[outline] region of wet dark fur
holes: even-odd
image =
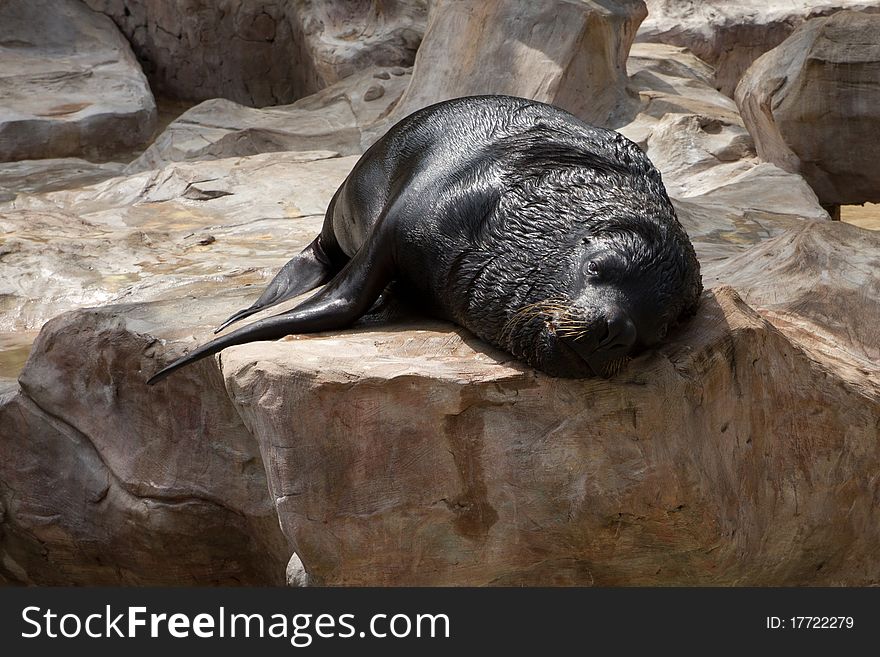
[[[326,287],[288,313],[265,319],[223,336],[179,360],[151,379],[154,383],[181,366],[235,344],[281,337],[290,333],[330,330],[348,326],[367,310],[392,279],[432,314],[458,323],[490,343],[552,375],[574,377],[614,374],[631,355],[662,340],[667,326],[694,312],[701,292],[699,267],[690,241],[677,220],[657,170],[634,144],[615,132],[589,126],[557,108],[523,99],[500,96],[482,96],[451,100],[420,110],[397,124],[361,158],[330,203],[320,237],[283,269],[257,303],[231,317],[230,322],[330,281]]]

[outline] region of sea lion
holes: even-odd
[[[614,131],[594,127],[553,106],[521,98],[502,96],[476,96],[448,100],[417,111],[395,125],[363,155],[330,201],[320,236],[282,268],[253,306],[235,313],[215,331],[265,308],[326,284],[321,290],[288,312],[260,320],[205,344],[159,371],[147,383],[154,384],[183,366],[234,345],[295,334],[345,328],[367,312],[391,281],[433,315],[462,325],[487,342],[555,377],[612,376],[635,352],[661,342],[669,326],[694,312],[702,289],[699,264],[688,237],[678,221],[657,170],[637,146]]]

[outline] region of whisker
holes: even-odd
[[[512,314],[503,327],[499,335],[501,340],[506,340],[517,326],[544,315],[550,315],[554,313],[563,313],[568,312],[568,308],[567,301],[562,298],[550,298],[521,307]]]

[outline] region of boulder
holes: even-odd
[[[831,15],[843,9],[853,9],[861,11],[880,12],[880,3],[868,0],[838,0],[834,2],[815,2],[805,3],[799,0],[664,0],[646,0],[649,15],[641,25],[636,37],[637,42],[658,42],[687,48],[716,69],[715,86],[729,97],[733,97],[736,86],[742,75],[754,61],[764,53],[782,43],[798,25],[811,18]]]
[[[139,157],[129,164],[127,171],[133,172],[162,167],[170,161],[206,160],[251,155],[265,152],[327,150],[346,155],[361,153],[375,137],[370,128],[387,115],[401,97],[410,79],[410,70],[399,67],[371,67],[290,105],[256,109],[218,98],[206,101],[186,111],[174,120]]]
[[[760,160],[754,154],[754,146],[747,132],[738,122],[730,123],[702,115],[680,114],[668,114],[659,122],[649,138],[646,151],[663,174],[665,184],[670,195],[679,200],[701,198],[705,203],[724,207],[729,211],[740,208],[743,213],[759,213],[782,214],[813,219],[829,219],[809,185],[802,177]]]
[[[295,14],[303,36],[306,49],[313,60],[320,88],[333,84],[357,72],[373,66],[392,67],[411,67],[424,32],[428,13],[429,0],[374,0],[355,2],[348,0],[297,0],[294,4],[296,10]]]
[[[646,150],[650,133],[667,114],[694,114],[722,121],[726,124],[742,124],[735,102],[712,87],[714,69],[684,48],[654,43],[637,43],[632,46],[627,62],[628,90],[639,102],[631,104],[622,112],[613,116],[609,126],[619,131]]]
[[[825,221],[805,221],[779,206],[750,213],[700,195],[674,202],[697,248],[709,287],[699,315],[660,350],[643,355],[611,381],[561,381],[536,373],[448,324],[405,315],[385,324],[370,319],[347,331],[239,346],[197,364],[151,389],[143,381],[164,363],[209,337],[211,327],[255,298],[268,276],[317,232],[323,207],[356,158],[297,161],[292,153],[179,164],[86,188],[16,198],[22,224],[34,222],[33,212],[64,213],[90,223],[91,246],[98,225],[121,250],[91,262],[110,269],[127,247],[135,264],[153,258],[155,271],[119,291],[116,299],[159,299],[66,312],[45,324],[19,380],[0,401],[0,450],[17,456],[0,465],[0,502],[4,509],[0,562],[6,581],[41,583],[231,583],[406,584],[742,584],[873,584],[877,567],[869,475],[877,467],[876,427],[880,417],[876,345],[866,318],[878,312],[880,235]],[[756,167],[752,184],[780,185]],[[258,264],[245,277],[242,258]],[[128,528],[150,526],[147,539]]]
[[[370,66],[411,66],[423,31],[427,13],[426,0],[371,0],[366,2],[294,0],[224,0],[220,3],[200,0],[84,0],[88,6],[111,17],[127,37],[157,92],[175,98],[199,101],[220,97],[251,107],[288,104]]]
[[[264,446],[270,487],[286,535],[313,583],[355,585],[730,585],[877,584],[877,523],[873,476],[880,461],[876,436],[880,402],[875,369],[851,379],[824,360],[814,360],[723,285],[707,293],[698,319],[658,352],[645,356],[613,381],[567,381],[542,377],[461,336],[427,326],[403,334],[370,332],[240,347],[223,356],[222,367],[227,387],[247,426]]]
[[[22,391],[7,392],[0,402],[0,501],[4,516],[0,531],[0,573],[9,581],[26,584],[271,585],[284,583],[284,569],[290,555],[280,533],[273,503],[269,501],[261,453],[219,385],[212,393],[196,385],[189,394],[177,389],[170,398],[157,397],[154,404],[145,404],[136,391],[143,387],[141,373],[128,367],[133,354],[150,354],[155,345],[154,328],[134,310],[122,322],[118,314],[69,313],[47,323],[33,351],[50,357],[33,359],[20,380]],[[97,370],[94,350],[68,351],[87,332],[97,345],[107,340],[115,344],[116,356],[102,355]],[[188,311],[184,304],[154,307],[151,320],[166,323],[171,316]]]
[[[880,26],[880,15],[852,12],[840,12],[835,15],[806,22],[780,45],[757,60],[746,73],[737,88],[736,98],[746,125],[753,137],[760,157],[785,169],[803,175],[825,206],[880,201],[880,191],[878,187],[880,151],[876,136],[880,98],[880,42],[875,38]]]
[[[612,380],[560,380],[535,372],[450,325],[412,317],[383,326],[368,322],[345,331],[239,346],[182,371],[154,388],[142,384],[147,375],[206,336],[210,327],[241,303],[240,295],[106,307],[66,313],[46,325],[20,378],[22,391],[4,398],[0,411],[17,420],[0,424],[5,453],[57,453],[61,441],[80,459],[61,470],[45,459],[0,464],[4,509],[3,572],[12,581],[37,581],[52,569],[55,581],[106,572],[83,567],[81,554],[62,570],[52,560],[66,559],[65,542],[41,523],[75,535],[96,553],[123,538],[84,516],[104,514],[109,498],[113,517],[132,518],[137,498],[181,501],[196,497],[244,516],[223,542],[207,531],[208,549],[165,540],[205,526],[176,506],[155,541],[163,540],[167,564],[148,559],[150,576],[112,549],[103,550],[106,560],[123,562],[129,582],[166,582],[182,546],[194,551],[214,578],[236,570],[226,561],[229,548],[256,573],[269,565],[292,583],[380,585],[480,584],[636,585],[869,585],[878,583],[878,523],[873,476],[879,466],[880,384],[876,336],[849,332],[880,310],[880,235],[824,221],[802,222],[744,253],[739,262],[709,270],[701,311],[660,349],[641,355]],[[270,499],[287,541],[278,546],[264,503]],[[831,264],[837,273],[822,291],[808,286]],[[67,514],[61,500],[83,500],[80,515]],[[97,451],[112,475],[79,453]],[[758,275],[771,254],[776,277]],[[130,492],[101,494],[107,480]],[[852,305],[849,290],[861,290],[860,305]],[[48,422],[67,439],[55,439],[45,426]],[[38,557],[38,547],[63,545]]]
[[[0,161],[78,156],[93,159],[106,159],[140,148],[151,137],[156,125],[156,107],[150,88],[127,42],[108,18],[90,10],[77,0],[10,0],[0,4],[0,121]]]
[[[801,222],[792,227],[727,260],[710,263],[703,268],[704,283],[711,285],[726,283],[733,284],[744,299],[818,362],[834,362],[835,368],[847,378],[857,382],[866,376],[865,389],[872,390],[880,384],[880,332],[873,318],[880,317],[880,232],[829,222]]]
[[[606,124],[612,114],[629,101],[626,91],[626,59],[636,28],[645,15],[645,6],[641,0],[607,3],[588,0],[583,2],[517,3],[494,0],[477,3],[467,3],[454,0],[437,0],[432,3],[425,35],[416,57],[412,81],[392,116],[397,120],[427,105],[458,96],[493,93],[521,96],[555,104],[592,123]]]

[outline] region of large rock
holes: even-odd
[[[110,16],[128,38],[157,92],[168,96],[199,101],[219,97],[250,106],[282,105],[301,98],[372,65],[390,66],[411,65],[423,31],[427,13],[426,0],[335,0],[316,2],[309,0],[221,0],[84,0],[89,6]]]
[[[8,392],[0,402],[0,506],[4,510],[0,531],[0,572],[9,581],[31,584],[239,584],[262,585],[283,583],[289,551],[280,535],[274,505],[268,497],[262,455],[220,386],[204,391],[199,380],[188,390],[176,389],[170,397],[159,395],[149,404],[137,394],[143,385],[141,372],[130,367],[132,358],[150,358],[160,326],[191,310],[191,303],[155,305],[146,319],[133,307],[125,315],[83,312],[64,315],[46,325],[34,350],[49,357],[35,358],[20,380],[23,392]],[[93,347],[108,341],[115,343],[115,355],[106,354],[96,361],[90,348],[69,353],[70,345],[89,334]],[[68,332],[77,325],[78,339]]]
[[[0,4],[0,124],[0,161],[77,156],[108,158],[140,147],[152,136],[156,123],[155,102],[146,80],[126,41],[108,18],[91,11],[77,0],[9,0]]]
[[[327,150],[346,155],[362,152],[376,136],[371,127],[387,115],[402,95],[410,79],[410,70],[399,67],[371,67],[290,105],[256,109],[221,99],[210,100],[193,107],[176,118],[143,153],[128,166],[129,172],[158,168],[170,162],[192,160],[206,160],[278,151]]]
[[[424,327],[410,339],[381,332],[251,345],[227,353],[222,370],[234,403],[265,449],[270,488],[286,535],[314,583],[351,585],[524,584],[658,585],[667,584],[876,584],[880,561],[874,546],[880,537],[873,478],[880,461],[876,437],[880,408],[877,368],[852,378],[823,360],[814,360],[724,286],[706,294],[698,319],[665,348],[641,359],[615,381],[563,381],[537,375],[457,335]]]
[[[356,72],[374,66],[411,66],[423,35],[428,13],[429,0],[316,0],[295,0],[296,15],[303,34],[305,46],[313,61],[320,88],[335,83]]]
[[[611,126],[645,149],[651,132],[667,114],[694,114],[732,124],[741,123],[737,107],[731,99],[717,91],[712,85],[714,69],[684,48],[655,43],[637,43],[632,46],[627,62],[628,86],[630,93],[638,98],[638,102],[631,104],[622,112],[612,117]]]
[[[224,543],[208,532],[209,548],[168,540],[204,527],[205,517],[176,513],[159,532],[167,564],[147,559],[150,575],[109,548],[103,559],[125,563],[127,577],[139,583],[168,581],[181,548],[196,551],[215,578],[235,570],[224,555],[233,548],[253,574],[270,565],[285,574],[277,557],[295,552],[310,582],[328,584],[837,584],[878,584],[878,523],[873,476],[879,466],[880,385],[876,339],[850,330],[880,311],[880,236],[854,227],[805,221],[747,253],[704,296],[700,313],[662,348],[641,356],[613,380],[572,381],[546,378],[445,323],[412,320],[232,348],[150,389],[142,379],[206,335],[208,328],[241,303],[241,295],[75,311],[47,324],[21,377],[22,392],[6,398],[0,412],[17,418],[12,431],[0,431],[5,451],[26,454],[0,466],[6,512],[2,548],[7,579],[44,582],[56,559],[71,561],[48,580],[79,580],[110,571],[85,567],[83,555],[68,556],[68,531],[92,550],[126,544],[120,534],[87,517],[102,512],[104,482],[120,480],[110,497],[113,516],[135,523],[138,498],[204,499],[244,515]],[[60,453],[48,422],[71,443],[70,469],[57,470],[30,453]],[[839,273],[813,306],[807,284],[831,265]],[[279,547],[269,531],[264,499],[272,500],[287,542]],[[775,277],[758,278],[742,264],[765,260],[773,252]],[[260,496],[257,453],[266,469],[268,495]],[[863,290],[859,306],[831,290]],[[93,463],[79,465],[94,449],[113,475]],[[70,499],[81,500],[79,515],[59,512]],[[755,301],[748,306],[729,285],[739,287]],[[62,536],[42,529],[49,514]],[[39,547],[62,545],[38,558]],[[780,298],[778,285],[798,291]],[[75,390],[59,389],[57,381],[69,381]]]
[[[736,256],[704,266],[704,282],[710,285],[731,282],[746,301],[758,309],[767,319],[819,362],[827,361],[846,378],[856,381],[864,380],[865,389],[870,392],[880,386],[880,330],[874,318],[880,317],[880,233],[829,222],[802,222]]]
[[[880,146],[876,137],[876,128],[880,115],[880,44],[876,37],[880,27],[880,16],[855,12],[841,12],[831,17],[812,20],[802,25],[783,43],[757,60],[747,72],[737,88],[736,99],[747,127],[754,138],[759,156],[787,170],[802,174],[816,192],[821,202],[828,206],[880,201]]]
[[[732,97],[738,81],[753,61],[785,40],[798,25],[811,18],[830,15],[843,9],[879,12],[880,4],[875,0],[838,0],[834,2],[804,2],[800,0],[665,0],[646,0],[649,12],[647,18],[641,25],[636,37],[639,42],[659,42],[688,48],[699,57],[716,68],[715,85],[725,94]]]
[[[430,104],[458,96],[493,93],[521,96],[555,104],[592,123],[605,124],[613,113],[629,100],[626,91],[626,58],[638,25],[645,15],[645,6],[641,0],[608,3],[586,0],[582,2],[520,3],[493,0],[477,3],[459,2],[455,0],[437,0],[432,3],[424,39],[417,53],[412,81],[394,114],[397,119]]]
[[[99,266],[87,291],[118,275],[125,247],[142,280],[119,286],[116,299],[165,299],[70,312],[46,324],[19,381],[0,406],[2,451],[17,457],[0,464],[0,502],[5,510],[1,549],[6,580],[41,583],[165,583],[181,581],[269,583],[284,578],[284,565],[295,551],[306,572],[294,580],[329,583],[869,583],[876,568],[866,474],[876,467],[877,361],[866,317],[878,313],[878,237],[855,228],[802,220],[779,207],[748,214],[698,195],[675,203],[716,291],[706,294],[701,315],[660,351],[639,358],[614,381],[563,382],[539,375],[447,324],[409,319],[387,326],[373,322],[337,334],[242,346],[201,362],[152,389],[142,382],[163,363],[208,337],[212,326],[253,299],[267,276],[317,232],[323,207],[355,158],[296,161],[302,154],[269,155],[176,165],[91,187],[18,198],[5,220],[31,224],[39,211],[90,223],[75,250],[104,242],[119,249],[80,267]],[[839,273],[819,296],[812,285],[830,268]],[[151,510],[149,539],[127,529],[143,527],[145,508]],[[830,454],[849,454],[835,470],[822,467]],[[64,258],[34,261],[31,277]],[[760,276],[767,254],[775,254],[773,275]],[[854,514],[836,517],[828,510],[845,502]],[[762,314],[745,305],[727,286],[734,285]],[[54,311],[63,310],[62,275]],[[236,270],[246,260],[256,271]],[[778,182],[756,173],[772,189]]]

